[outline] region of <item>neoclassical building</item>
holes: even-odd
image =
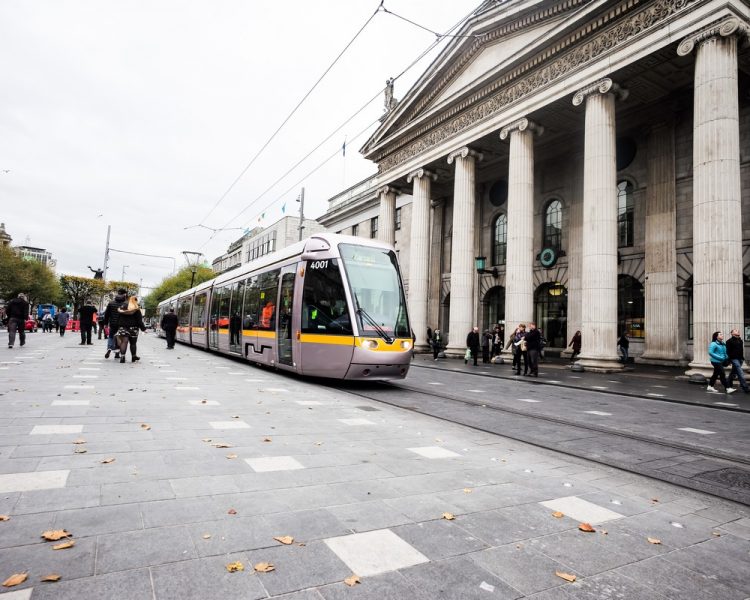
[[[582,330],[581,366],[590,370],[617,370],[617,336],[624,331],[631,338],[631,354],[646,362],[689,365],[688,374],[708,369],[707,345],[713,331],[737,328],[750,340],[748,291],[750,267],[749,140],[750,96],[749,3],[739,0],[509,0],[484,2],[412,88],[398,102],[390,101],[381,125],[360,151],[378,166],[378,175],[331,199],[328,212],[318,220],[332,230],[376,237],[396,245],[407,284],[410,315],[418,342],[425,340],[427,326],[448,332],[449,351],[463,352],[466,334],[475,323],[484,329],[503,322],[508,332],[519,322],[537,321],[553,347],[564,349],[575,331]]]

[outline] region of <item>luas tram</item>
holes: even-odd
[[[413,343],[402,282],[396,256],[391,247],[373,240],[326,233],[319,234],[203,283],[164,301],[158,305],[158,321],[172,307],[178,317],[177,341],[303,375],[342,379],[399,379],[405,377],[409,369]]]

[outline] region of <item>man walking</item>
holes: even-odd
[[[478,355],[480,346],[479,328],[475,326],[472,330],[467,336],[466,343],[468,349],[469,349],[471,358],[473,359],[473,365],[477,366]],[[468,358],[465,359],[465,364],[469,363],[468,362]]]
[[[178,318],[173,308],[170,308],[167,313],[163,315],[160,325],[161,329],[165,332],[167,343],[167,349],[174,349],[176,330],[178,326]]]
[[[750,389],[746,382],[742,368],[744,361],[744,353],[743,342],[738,329],[732,329],[730,338],[726,343],[727,354],[732,367],[728,378],[728,384],[731,388],[736,373],[741,389],[746,393],[750,393]]]
[[[81,340],[80,345],[92,345],[91,337],[93,324],[96,313],[96,309],[91,302],[90,299],[86,299],[83,306],[80,308],[79,313],[80,328]]]
[[[107,350],[105,354],[105,358],[109,358],[112,350],[115,350],[115,358],[120,358],[120,354],[115,341],[115,336],[117,332],[119,319],[118,308],[127,308],[127,290],[123,288],[119,288],[114,299],[109,302],[106,308],[103,323],[109,327],[109,333],[108,337]]]
[[[538,362],[539,356],[542,346],[542,337],[534,322],[530,322],[528,325],[529,329],[524,338],[526,343],[527,351],[527,357],[529,365],[529,376],[538,377]]]
[[[29,314],[29,305],[24,294],[20,292],[17,297],[9,301],[6,306],[6,315],[8,318],[8,348],[12,349],[15,342],[16,332],[18,332],[21,347],[25,345],[25,328],[26,320]]]

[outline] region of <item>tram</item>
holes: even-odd
[[[177,341],[196,347],[243,358],[248,361],[307,376],[354,380],[389,380],[405,378],[410,365],[413,343],[401,277],[396,256],[391,246],[372,240],[335,234],[321,233],[221,275],[161,302],[158,306],[158,322],[171,307],[178,316]]]

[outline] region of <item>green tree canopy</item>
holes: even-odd
[[[176,274],[162,280],[152,291],[149,295],[144,298],[144,303],[146,311],[146,316],[154,316],[156,312],[156,308],[160,302],[170,297],[191,287],[192,271],[190,267],[185,267]],[[197,285],[216,276],[212,269],[201,264],[197,268],[193,285]]]
[[[0,247],[0,297],[9,300],[22,292],[26,294],[31,304],[42,303],[53,303],[59,296],[60,288],[54,273],[49,267],[37,261],[21,259],[10,247]]]
[[[73,305],[73,315],[76,319],[79,309],[88,297],[96,304],[98,300],[106,291],[106,285],[103,280],[69,275],[63,275],[59,277],[64,299],[70,301]]]

